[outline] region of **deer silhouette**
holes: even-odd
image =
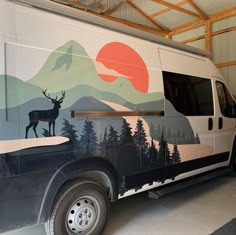
[[[30,122],[28,126],[26,126],[26,133],[25,138],[28,138],[28,131],[32,126],[36,137],[38,138],[38,136],[36,130],[39,121],[48,122],[49,126],[49,136],[51,136],[51,125],[53,125],[53,136],[55,136],[55,121],[57,118],[59,114],[59,109],[61,108],[61,104],[63,101],[65,97],[65,91],[62,91],[62,97],[58,100],[57,101],[57,97],[54,99],[50,97],[50,94],[46,95],[47,90],[46,88],[46,90],[42,90],[43,95],[48,99],[54,104],[53,108],[48,110],[35,110],[28,113]]]

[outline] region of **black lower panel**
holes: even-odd
[[[29,174],[21,176],[5,178],[0,180],[0,233],[29,225],[36,224],[38,217],[45,191],[52,176],[55,171],[47,172],[39,172],[35,174]]]
[[[0,233],[3,232],[8,231],[27,226],[37,223],[38,215],[40,208],[43,196],[44,195],[37,195],[32,197],[18,198],[14,200],[4,200],[6,201],[0,203]]]
[[[229,152],[225,152],[225,153],[218,154],[206,157],[193,160],[174,165],[164,168],[159,168],[137,173],[138,174],[129,175],[125,177],[125,185],[126,189],[129,189],[136,188],[148,183],[152,183],[156,181],[163,181],[163,183],[166,179],[170,179],[180,174],[195,170],[215,164],[223,162],[228,160],[229,158]]]

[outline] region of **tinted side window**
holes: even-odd
[[[236,117],[236,108],[235,103],[229,92],[223,83],[219,82],[216,82],[216,86],[217,90],[218,98],[221,111],[222,114],[226,117]]]
[[[208,116],[213,115],[213,100],[211,80],[209,79],[192,76],[174,73],[168,72],[163,72],[165,96],[173,105],[177,111],[182,113],[186,116]]]

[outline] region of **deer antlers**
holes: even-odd
[[[47,89],[44,90],[42,90],[43,95],[48,99],[50,99],[54,104],[54,102],[58,102],[62,103],[65,97],[65,91],[62,91],[62,97],[58,100],[57,101],[57,97],[56,95],[56,99],[51,98],[49,93],[47,96],[46,91],[47,93]]]

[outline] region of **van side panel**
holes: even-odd
[[[169,86],[179,72],[183,81],[192,80],[198,83],[207,83],[206,87],[212,84],[208,68],[203,68],[199,75],[196,70],[205,66],[205,58],[176,50],[172,52],[157,44],[63,16],[9,1],[1,1],[4,7],[7,6],[11,13],[0,17],[10,24],[7,29],[1,27],[1,59],[3,54],[5,63],[1,65],[0,83],[1,87],[0,112],[0,188],[6,189],[0,196],[0,219],[4,217],[2,231],[18,226],[31,224],[41,220],[40,215],[49,214],[44,211],[45,205],[52,206],[53,198],[46,202],[50,186],[55,176],[60,175],[61,185],[80,176],[76,169],[84,163],[92,165],[98,158],[111,167],[117,176],[118,194],[119,198],[153,187],[225,165],[228,159],[229,152],[214,154],[213,134],[208,130],[209,122],[213,114],[202,117],[189,116],[179,110],[164,93],[164,89],[169,90],[165,77],[169,78]],[[71,174],[67,173],[71,166],[76,166]],[[12,212],[24,210],[24,213],[16,213],[11,218]],[[186,87],[191,90],[193,84],[185,83]],[[10,199],[13,202],[10,207],[6,207]],[[172,58],[178,61],[178,67]],[[195,64],[197,68],[190,68]],[[202,127],[197,126],[199,121]],[[56,187],[60,188],[58,181]]]

